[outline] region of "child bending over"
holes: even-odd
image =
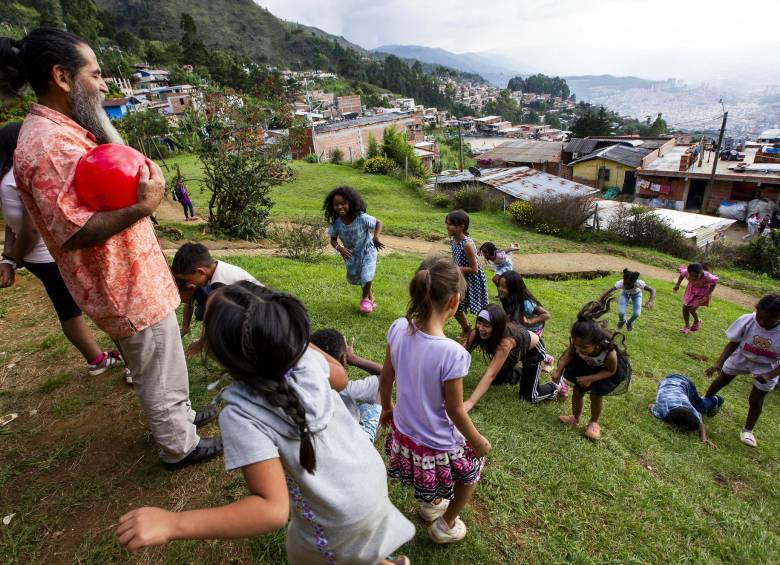
[[[513,266],[512,261],[509,255],[514,252],[520,250],[517,244],[504,249],[497,248],[495,244],[491,242],[485,242],[479,247],[479,252],[485,259],[490,267],[491,265],[494,270],[494,275],[492,279],[493,283],[498,287],[498,281],[503,274],[509,271],[513,270]]]

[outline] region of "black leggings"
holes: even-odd
[[[41,281],[54,307],[60,321],[66,321],[82,315],[82,311],[76,303],[66,286],[58,268],[55,262],[43,263],[32,263],[24,262],[24,267],[26,268]]]
[[[541,339],[535,348],[530,349],[522,360],[521,364],[507,363],[502,367],[496,376],[494,384],[519,384],[519,395],[521,400],[536,403],[553,398],[557,389],[556,385],[552,382],[541,385],[539,383],[546,355],[546,351]]]

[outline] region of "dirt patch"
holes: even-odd
[[[704,355],[691,352],[687,352],[684,354],[690,358],[695,360],[698,361],[706,362],[710,359],[709,357]]]
[[[743,495],[751,489],[748,484],[735,475],[731,473],[717,472],[713,477],[714,482],[725,488],[726,488],[736,495]]]

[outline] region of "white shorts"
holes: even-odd
[[[757,363],[745,357],[740,350],[736,350],[725,362],[722,369],[723,373],[729,375],[754,374],[763,374],[771,371],[776,367],[770,364],[762,363]],[[780,377],[776,376],[765,383],[762,383],[754,379],[754,387],[763,392],[771,392],[778,384]]]

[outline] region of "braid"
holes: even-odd
[[[300,448],[299,459],[301,466],[308,472],[312,474],[316,471],[316,462],[312,440],[305,416],[305,410],[294,390],[289,386],[287,374],[279,380],[268,382],[269,387],[274,389],[268,391],[265,397],[272,405],[283,410],[288,417],[297,425],[301,444]]]
[[[253,300],[245,310],[241,331],[241,345],[242,351],[247,358],[252,359],[256,357],[254,345],[252,339],[251,323],[257,308],[257,303]]]

